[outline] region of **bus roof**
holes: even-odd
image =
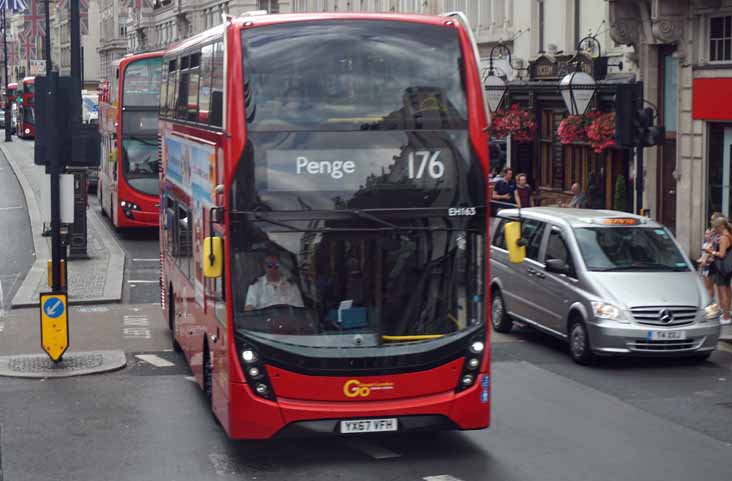
[[[258,26],[279,24],[312,21],[345,20],[381,20],[417,23],[439,26],[443,26],[449,20],[444,17],[431,15],[413,14],[378,13],[313,13],[291,14],[270,14],[266,15],[252,14],[239,16],[231,19],[233,25],[240,28],[246,25],[254,25]],[[178,43],[169,48],[165,53],[173,55],[180,53],[196,45],[202,44],[222,35],[225,25],[221,24]]]
[[[155,51],[153,52],[149,52],[134,54],[128,54],[121,58],[114,61],[113,63],[114,67],[124,67],[129,64],[135,61],[143,59],[151,58],[162,57],[164,51]]]
[[[35,79],[35,76],[30,76],[23,78],[22,81],[25,84],[30,83],[34,83]]]
[[[17,82],[7,83],[7,88],[16,88],[17,90],[18,84]]]

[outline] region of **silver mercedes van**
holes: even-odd
[[[622,212],[565,208],[536,208],[501,210],[492,236],[491,257],[492,323],[494,330],[505,333],[511,330],[514,321],[525,323],[568,342],[571,355],[577,363],[590,364],[597,355],[619,354],[693,356],[701,360],[709,357],[716,347],[720,333],[720,309],[710,299],[691,263],[668,230],[650,219]],[[522,262],[511,262],[505,230],[517,221],[521,223],[518,244],[525,249]]]

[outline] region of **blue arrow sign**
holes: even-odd
[[[62,300],[58,298],[53,297],[48,299],[44,302],[43,309],[46,316],[53,319],[60,317],[64,312],[65,308]]]

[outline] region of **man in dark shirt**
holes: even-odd
[[[503,169],[501,177],[495,184],[492,195],[492,200],[500,202],[499,207],[503,207],[503,204],[515,204],[515,200],[514,193],[516,189],[516,185],[513,179],[513,172],[511,168],[508,167]]]

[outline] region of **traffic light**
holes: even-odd
[[[650,107],[643,108],[642,83],[620,84],[616,86],[615,104],[616,112],[615,139],[617,145],[621,147],[635,147],[640,146],[645,147],[662,144],[665,134],[665,128],[661,126],[654,126],[654,119],[656,112]]]
[[[636,84],[618,84],[615,88],[615,143],[620,147],[635,147],[637,144],[637,133],[640,128],[640,119],[637,114],[640,107],[639,89]]]

